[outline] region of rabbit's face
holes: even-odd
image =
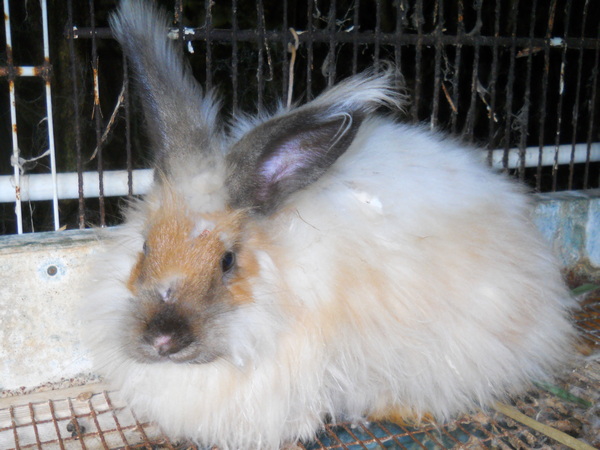
[[[240,250],[240,214],[228,212],[202,216],[191,214],[178,206],[179,200],[170,195],[169,201],[163,201],[157,210],[149,214],[149,226],[145,233],[145,241],[129,277],[128,288],[132,295],[129,334],[125,340],[128,354],[135,359],[144,362],[165,361],[203,363],[227,356],[229,345],[228,327],[231,313],[239,308],[242,304],[251,302],[250,287],[247,281],[255,266],[251,255]]]

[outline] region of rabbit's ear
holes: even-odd
[[[319,108],[308,108],[269,120],[256,128],[242,138],[235,146],[229,156],[229,169],[228,186],[230,197],[230,205],[235,208],[252,208],[256,213],[269,214],[291,194],[317,180],[350,146],[362,121],[363,114],[359,112],[349,113],[328,114]]]
[[[272,213],[290,195],[316,181],[351,145],[364,117],[382,105],[402,109],[404,98],[396,83],[399,77],[392,67],[383,67],[349,78],[302,107],[266,121],[241,137],[228,154],[228,177],[229,205],[235,208],[250,208],[256,212],[264,214]]]
[[[166,13],[155,6],[153,1],[133,0],[122,0],[117,12],[110,17],[110,23],[114,37],[119,41],[128,60],[133,68],[137,83],[135,87],[142,100],[147,129],[153,144],[155,161],[159,169],[168,174],[169,158],[179,158],[181,153],[195,149],[209,148],[210,135],[216,132],[216,118],[218,111],[218,105],[210,95],[203,95],[202,90],[193,77],[191,70],[185,62],[180,46],[168,39],[168,21]]]

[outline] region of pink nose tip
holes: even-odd
[[[153,343],[153,347],[155,348],[159,355],[164,356],[168,355],[173,353],[174,343],[171,335],[160,335],[154,339]]]

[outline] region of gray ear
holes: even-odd
[[[330,114],[315,107],[301,109],[295,112],[269,120],[251,131],[236,144],[228,156],[229,169],[228,186],[231,206],[235,208],[250,208],[255,212],[266,214],[271,213],[292,194],[314,182],[345,152],[352,142],[360,125],[363,116],[361,112]]]
[[[169,159],[179,157],[181,153],[194,148],[211,148],[208,144],[211,134],[215,133],[215,125],[218,106],[210,95],[205,96],[184,60],[180,47],[167,38],[168,20],[165,12],[157,8],[151,0],[122,0],[117,11],[109,18],[113,34],[120,44],[134,71],[137,81],[136,90],[141,97],[148,130],[153,146],[157,165],[163,172],[168,174]]]
[[[405,97],[398,89],[396,82],[399,78],[394,68],[386,64],[349,78],[330,89],[303,107],[266,121],[241,137],[228,154],[228,172],[227,183],[230,206],[234,208],[249,208],[257,213],[270,214],[292,194],[314,182],[350,147],[365,116],[373,112],[380,106],[387,106],[401,111]]]

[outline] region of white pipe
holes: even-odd
[[[33,175],[21,175],[21,200],[28,201],[51,200],[52,196],[51,188],[52,184],[52,174],[35,174]],[[128,195],[128,173],[125,169],[116,171],[103,171],[104,189],[104,197]],[[78,173],[60,173],[57,177],[57,194],[59,199],[75,199],[79,197]],[[153,179],[153,170],[149,169],[133,170],[132,177],[132,187],[134,195],[140,195],[148,192]],[[83,182],[86,198],[97,198],[99,194],[99,179],[98,172],[83,172]],[[14,202],[14,180],[12,176],[0,176],[0,203]]]
[[[573,146],[569,144],[554,146],[546,146],[542,147],[542,155],[541,166],[555,166],[555,157],[557,160],[557,165],[563,165],[570,164],[573,152],[573,163],[585,163],[587,160],[588,144],[580,143]],[[537,167],[539,163],[540,147],[529,147],[525,149],[525,162],[524,166],[528,168],[533,167]],[[514,169],[520,167],[520,149],[513,148],[508,151],[508,159],[507,168]],[[504,154],[504,150],[500,149],[492,150],[492,167],[499,169],[504,168],[503,162]],[[596,142],[590,144],[590,149],[589,162],[600,161],[600,142]]]
[[[51,200],[52,174],[35,174],[33,175],[21,175],[21,199],[26,201]],[[128,175],[127,170],[103,171],[104,187],[104,195],[107,197],[128,195]],[[57,177],[58,199],[74,199],[79,197],[78,173],[59,173]],[[142,195],[148,192],[153,180],[153,169],[139,169],[132,172],[132,185],[133,195]],[[0,176],[0,203],[15,202],[15,185],[13,176]],[[97,172],[83,172],[83,179],[86,198],[97,198],[99,194],[99,178]],[[539,155],[539,147],[526,148],[525,161],[525,167],[537,167]],[[552,146],[542,147],[542,166],[553,166],[556,148]],[[573,147],[569,145],[560,145],[558,149],[558,164],[569,164]],[[587,159],[587,144],[575,144],[574,163],[584,163]],[[508,168],[514,169],[519,167],[519,149],[509,149]],[[492,151],[493,166],[498,169],[503,167],[502,159],[505,151],[500,149]],[[600,142],[591,144],[589,162],[600,161]]]

